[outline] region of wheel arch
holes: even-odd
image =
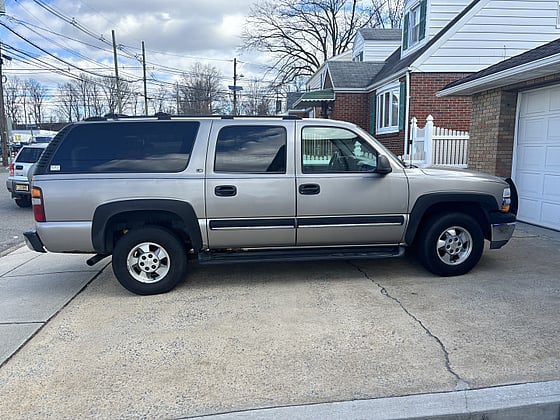
[[[420,196],[416,201],[410,215],[408,226],[405,235],[405,242],[409,245],[413,243],[416,238],[418,232],[421,228],[422,222],[439,213],[462,212],[470,215],[479,223],[485,237],[488,238],[490,233],[490,227],[489,216],[490,212],[499,210],[495,198],[491,195],[487,194],[465,193],[434,193]]]
[[[179,232],[181,237],[185,242],[190,241],[192,248],[198,250],[202,248],[202,236],[198,223],[198,219],[193,208],[189,203],[177,200],[157,199],[133,199],[107,203],[100,206],[95,210],[92,223],[92,243],[94,248],[98,253],[109,254],[113,251],[115,240],[115,235],[122,230],[146,225],[163,226],[175,232]]]

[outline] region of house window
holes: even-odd
[[[419,42],[420,20],[420,4],[413,9],[409,13],[409,22],[408,39],[408,43],[409,47],[414,45]]]
[[[363,62],[364,60],[363,58],[364,54],[365,53],[361,52],[359,54],[354,57],[354,61],[357,62]]]
[[[403,42],[403,50],[406,50],[418,44],[421,40],[425,38],[426,26],[426,22],[427,0],[422,0],[414,6],[405,14],[404,19]]]
[[[378,134],[396,132],[399,130],[399,104],[400,88],[399,83],[377,93],[377,100],[376,131]]]

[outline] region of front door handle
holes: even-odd
[[[320,186],[317,184],[301,184],[298,189],[299,193],[302,195],[316,195],[320,193]]]
[[[235,186],[231,185],[222,185],[220,186],[216,186],[215,189],[215,195],[221,197],[231,197],[236,195],[237,193],[237,189]]]

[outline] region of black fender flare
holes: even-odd
[[[112,251],[111,246],[107,241],[106,233],[107,225],[110,219],[119,214],[144,211],[157,212],[165,212],[174,214],[185,224],[185,233],[189,236],[195,250],[202,249],[202,236],[196,214],[191,204],[183,201],[167,199],[130,199],[108,203],[101,205],[95,210],[92,223],[92,243],[95,250],[99,253],[109,254]]]
[[[420,226],[421,221],[428,210],[434,206],[440,205],[452,205],[454,204],[458,206],[457,210],[461,212],[461,205],[471,203],[477,205],[482,211],[485,218],[485,222],[489,225],[489,213],[499,210],[495,197],[489,194],[471,193],[429,193],[421,196],[417,199],[411,212],[405,236],[405,242],[410,245],[413,241]]]

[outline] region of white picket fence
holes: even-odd
[[[411,119],[410,132],[410,138],[412,142],[410,146],[410,153],[403,156],[405,160],[419,166],[438,165],[466,168],[467,166],[469,133],[467,132],[448,129],[434,126],[433,117],[428,115],[424,128],[419,128],[415,117]]]

